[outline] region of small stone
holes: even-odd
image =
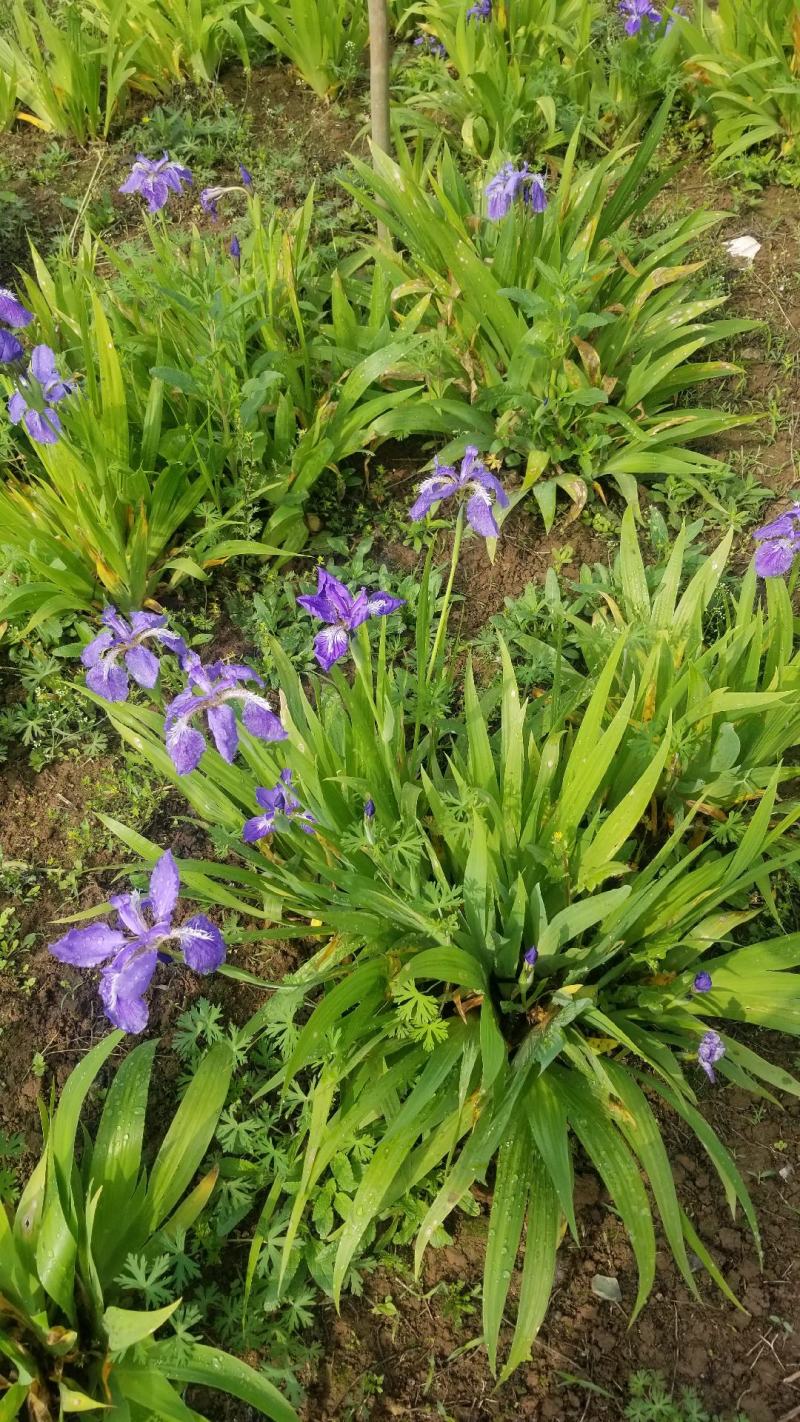
[[[591,1279],[591,1289],[595,1295],[607,1301],[618,1303],[622,1301],[622,1294],[618,1279],[614,1277],[597,1274]]]
[[[763,245],[750,235],[744,235],[723,243],[730,256],[743,265],[751,265]]]

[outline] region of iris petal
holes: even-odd
[[[120,931],[111,928],[104,921],[81,928],[72,928],[60,939],[49,945],[49,950],[57,960],[78,967],[95,967],[105,962],[120,950],[126,940]]]
[[[178,901],[180,882],[179,870],[171,851],[167,850],[156,863],[151,874],[149,884],[149,899],[156,921],[170,921]]]
[[[185,961],[190,968],[202,974],[214,972],[225,961],[226,951],[224,939],[218,927],[206,915],[198,915],[188,920],[177,933]]]

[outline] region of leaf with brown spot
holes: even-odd
[[[573,334],[572,340],[580,355],[584,370],[592,386],[598,387],[601,382],[601,367],[599,353],[590,343]]]

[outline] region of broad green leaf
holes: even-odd
[[[173,1345],[156,1343],[150,1352],[151,1359],[166,1377],[175,1381],[220,1389],[241,1400],[275,1422],[299,1422],[296,1412],[272,1384],[242,1361],[217,1349],[198,1344],[187,1345],[177,1359]]]
[[[171,1385],[161,1371],[146,1364],[139,1366],[118,1363],[114,1368],[114,1375],[117,1385],[125,1398],[145,1410],[145,1415],[157,1416],[160,1422],[197,1422],[197,1413],[187,1407],[178,1393]]]
[[[171,1316],[181,1303],[179,1299],[159,1309],[146,1311],[125,1309],[113,1306],[106,1309],[102,1319],[102,1324],[107,1336],[109,1349],[113,1353],[122,1352],[154,1334]]]

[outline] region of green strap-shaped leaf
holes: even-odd
[[[149,1357],[166,1377],[177,1382],[192,1383],[221,1390],[243,1401],[275,1422],[299,1422],[296,1412],[272,1384],[242,1361],[216,1349],[198,1344],[184,1348],[179,1357],[175,1356],[174,1345],[170,1342],[166,1344],[157,1344],[150,1350]]]
[[[463,877],[464,914],[469,932],[477,954],[486,942],[489,924],[491,897],[489,854],[485,826],[479,814],[475,813],[472,819],[472,829],[471,842]]]
[[[532,1344],[544,1319],[552,1292],[562,1219],[558,1201],[549,1173],[539,1153],[534,1151],[531,1164],[525,1244],[525,1254],[515,1329],[508,1358],[500,1376],[501,1383],[508,1378],[520,1363],[531,1356]]]
[[[696,1254],[709,1276],[728,1300],[741,1312],[746,1312],[745,1308],[730,1288],[712,1256],[698,1235],[691,1221],[682,1208],[681,1211],[681,1220],[685,1238],[690,1249]]]
[[[122,1037],[122,1032],[113,1032],[96,1045],[70,1074],[55,1112],[46,1148],[47,1159],[45,1197],[36,1243],[36,1263],[40,1283],[71,1322],[75,1321],[74,1277],[78,1243],[77,1206],[72,1197],[72,1188],[75,1141],[80,1114],[86,1096],[100,1068]]]
[[[94,1399],[63,1380],[59,1385],[59,1399],[62,1412],[68,1414],[74,1414],[92,1411],[110,1410],[110,1405],[100,1400]]]
[[[14,1422],[14,1419],[18,1418],[27,1398],[29,1389],[27,1384],[14,1383],[0,1397],[0,1422]]]
[[[496,1089],[481,1103],[475,1128],[446,1176],[443,1184],[422,1222],[415,1247],[415,1269],[419,1273],[424,1252],[434,1233],[478,1177],[484,1174],[500,1146],[527,1080],[526,1072],[519,1072],[509,1078],[504,1088]]]
[[[627,508],[622,520],[620,546],[620,571],[625,603],[625,610],[628,621],[632,622],[648,616],[650,612],[650,597],[636,529],[635,517],[632,508]]]
[[[285,1069],[285,1078],[288,1083],[297,1073],[318,1051],[332,1027],[339,1022],[343,1014],[352,1007],[374,997],[380,998],[387,980],[387,967],[384,959],[379,959],[362,964],[340,982],[330,989],[315,1009],[302,1031]]]
[[[528,1089],[528,1119],[533,1139],[555,1189],[561,1210],[567,1221],[573,1238],[577,1243],[578,1233],[574,1210],[574,1184],[570,1145],[570,1132],[565,1104],[558,1089],[562,1073],[554,1069],[532,1079]]]
[[[759,1228],[752,1200],[742,1177],[732,1157],[713,1129],[698,1110],[682,1096],[661,1081],[652,1078],[651,1086],[668,1102],[693,1130],[715,1167],[722,1183],[732,1217],[736,1219],[736,1204],[740,1203],[753,1235],[760,1259],[763,1258]]]
[[[120,1236],[125,1234],[125,1226],[134,1223],[129,1212],[141,1168],[141,1152],[149,1085],[156,1042],[141,1043],[123,1061],[110,1088],[96,1135],[91,1164],[90,1193],[101,1191],[96,1210],[93,1234],[93,1253],[100,1276],[105,1279],[104,1260],[107,1248],[112,1247],[116,1258],[120,1252]]]
[[[581,854],[579,877],[579,887],[586,879],[595,882],[604,865],[610,864],[617,853],[638,825],[655,791],[667,760],[671,742],[671,720],[663,736],[661,743],[647,768],[605,819],[587,848]]]
[[[576,1074],[566,1087],[569,1119],[585,1150],[602,1178],[617,1209],[631,1241],[639,1272],[639,1286],[632,1316],[632,1321],[644,1305],[651,1291],[655,1277],[656,1244],[651,1211],[635,1159],[625,1144],[619,1130],[583,1081]]]
[[[621,1127],[628,1143],[638,1156],[647,1175],[661,1217],[668,1243],[684,1280],[691,1292],[697,1295],[697,1288],[685,1249],[680,1210],[670,1163],[656,1119],[644,1094],[625,1067],[609,1057],[604,1063],[604,1069],[629,1117],[622,1120]]]
[[[488,979],[483,964],[470,953],[454,947],[424,949],[415,955],[403,968],[397,979],[398,984],[406,979],[414,980],[421,979],[454,983],[463,988],[488,990]]]
[[[534,1151],[527,1123],[523,1117],[517,1116],[513,1121],[499,1150],[485,1258],[483,1298],[483,1320],[484,1336],[492,1372],[496,1374],[498,1337],[520,1240],[533,1172]]]
[[[470,773],[471,783],[497,798],[498,791],[495,764],[485,720],[475,686],[471,660],[467,665],[464,684],[464,710],[470,761]]]
[[[145,1216],[150,1231],[154,1232],[178,1203],[201,1163],[211,1140],[227,1095],[233,1064],[233,1055],[229,1046],[222,1042],[214,1046],[203,1058],[188,1088],[156,1157],[150,1177],[145,1204]]]
[[[610,692],[626,641],[623,633],[617,641],[607,659],[585,711],[564,772],[558,815],[559,829],[569,839],[575,831],[611,764],[623,735],[628,727],[630,710],[636,690],[632,681],[625,698],[606,730],[602,733],[601,728],[607,713]]]

